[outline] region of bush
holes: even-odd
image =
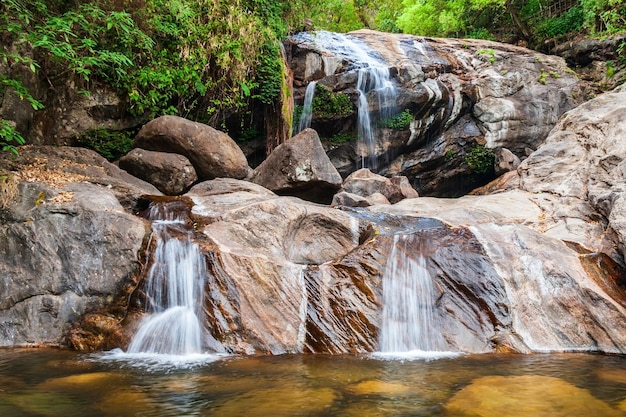
[[[133,141],[136,131],[116,131],[105,129],[97,129],[88,131],[77,139],[77,144],[84,147],[95,151],[110,161],[115,160],[124,155],[132,149],[133,145]]]
[[[354,107],[348,95],[340,93],[336,93],[327,87],[317,83],[314,99],[313,97],[312,110],[314,114],[320,117],[344,116],[352,114],[354,111]]]
[[[482,175],[488,174],[494,170],[495,156],[493,152],[481,145],[475,145],[464,157],[464,162],[470,169],[473,174]]]

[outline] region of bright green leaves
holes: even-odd
[[[4,119],[0,118],[0,149],[4,152],[10,152],[16,155],[18,154],[17,147],[16,145],[23,145],[25,141],[18,131],[12,126],[10,122]]]

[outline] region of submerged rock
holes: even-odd
[[[595,415],[594,416],[618,417],[622,413],[612,408],[606,403],[594,397],[589,391],[577,387],[563,380],[557,378],[537,375],[524,375],[522,376],[488,376],[477,379],[454,395],[444,406],[444,416],[464,416],[495,417],[504,415],[511,416],[564,417]]]

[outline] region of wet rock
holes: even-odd
[[[468,415],[483,417],[494,417],[503,415],[512,416],[528,416],[563,417],[592,415],[597,416],[619,416],[620,412],[612,408],[606,403],[596,398],[588,391],[577,387],[557,378],[535,375],[525,375],[521,376],[488,376],[477,379],[454,395],[444,406],[444,416]]]
[[[411,391],[411,388],[405,385],[395,383],[391,383],[377,380],[370,380],[347,386],[347,390],[357,395],[377,395],[392,396],[400,394],[404,394]]]
[[[265,353],[301,352],[303,347],[306,326],[304,314],[308,300],[305,296],[305,266],[325,263],[339,258],[358,246],[361,230],[359,222],[343,212],[289,197],[279,197],[257,185],[233,180],[218,180],[196,185],[187,195],[197,203],[192,210],[197,221],[207,223],[201,231],[211,245],[210,261],[212,271],[207,288],[212,288],[212,298],[205,307],[213,336],[230,351],[242,353],[260,352]]]
[[[198,178],[192,165],[187,158],[181,155],[169,153],[149,151],[138,148],[135,148],[119,160],[119,166],[134,176],[150,183],[167,195],[177,195],[181,194],[193,184]]]
[[[341,185],[341,177],[328,158],[323,148],[316,132],[312,129],[306,129],[294,137],[278,146],[259,167],[255,168],[251,181],[278,194],[296,196],[309,201],[328,203],[332,200],[332,195]]]
[[[176,116],[162,116],[145,124],[135,138],[134,146],[142,149],[179,154],[188,158],[193,165],[200,180],[205,180],[223,177],[241,179],[248,176],[249,168],[244,154],[234,141],[224,133],[216,130],[207,125],[195,122]]]

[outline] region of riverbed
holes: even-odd
[[[25,416],[360,416],[569,416],[626,416],[626,357],[622,355],[579,354],[490,354],[435,358],[380,359],[369,355],[354,356],[305,355],[251,356],[204,356],[186,361],[130,358],[116,353],[86,354],[54,349],[0,349],[0,415],[4,417]]]

